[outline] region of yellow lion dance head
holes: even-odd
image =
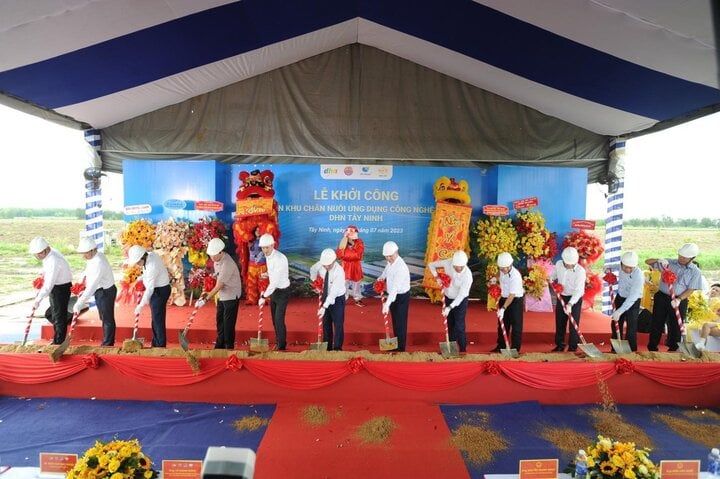
[[[449,178],[442,175],[435,183],[433,187],[433,191],[436,201],[444,201],[452,203],[467,204],[471,203],[471,197],[469,193],[469,186],[467,181],[463,180],[456,182],[455,178]]]

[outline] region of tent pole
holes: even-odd
[[[619,270],[622,250],[622,238],[624,203],[624,173],[625,151],[625,139],[613,138],[610,142],[610,176],[613,180],[609,184],[609,191],[607,195],[607,206],[604,267]],[[607,315],[611,315],[613,311],[609,285],[603,281],[602,300],[602,312]]]
[[[104,235],[102,201],[101,177],[99,175],[95,178],[89,179],[86,175],[85,192],[85,235],[95,240],[99,251],[104,251],[105,241]],[[98,155],[101,147],[101,131],[96,129],[84,130],[84,136],[85,140]]]

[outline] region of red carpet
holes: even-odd
[[[311,405],[324,407],[330,420],[321,426],[311,426],[302,417],[306,403],[281,403],[277,407],[257,453],[256,476],[266,478],[337,478],[368,477],[377,478],[426,477],[467,478],[469,474],[460,453],[451,447],[450,432],[441,411],[437,406],[414,402],[390,402],[346,403],[314,401]],[[382,416],[390,418],[395,427],[386,441],[365,444],[358,434],[358,428],[368,421]]]
[[[346,306],[345,334],[344,349],[350,351],[364,349],[379,353],[378,340],[384,337],[384,329],[379,299],[365,299],[366,307],[358,307],[351,303]],[[424,299],[413,299],[410,304],[407,345],[410,351],[439,351],[438,343],[445,340],[439,306]],[[286,314],[288,349],[292,351],[300,351],[308,349],[311,342],[317,341],[317,300],[313,298],[295,298],[290,301]],[[475,301],[470,303],[466,320],[468,343],[468,353],[485,353],[496,346],[497,318],[494,311],[487,311],[484,303]],[[554,346],[554,313],[525,312],[522,352],[549,352]],[[216,337],[215,306],[210,304],[200,309],[187,336],[193,348],[212,348]],[[588,342],[596,344],[603,351],[610,351],[609,335],[610,323],[609,317],[594,311],[583,311],[581,319],[581,331]],[[101,338],[101,326],[96,310],[92,309],[79,318],[73,338],[74,343],[99,345]],[[247,349],[248,338],[257,336],[258,307],[242,305],[238,316],[236,339],[237,349]],[[184,329],[192,309],[188,306],[180,307],[172,305],[167,308],[167,336],[170,347],[178,347],[178,332]],[[123,340],[132,336],[134,306],[127,304],[117,304],[116,309],[116,345],[121,345]],[[144,338],[147,346],[151,337],[149,308],[145,308],[140,319],[139,337]],[[268,338],[272,346],[275,340],[269,308],[265,307],[263,322],[263,337]],[[42,326],[42,340],[49,341],[52,337],[52,328],[48,323]],[[647,340],[645,334],[639,334],[639,350],[643,350]]]

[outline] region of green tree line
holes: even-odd
[[[82,208],[71,209],[53,208],[0,208],[0,218],[5,219],[20,218],[27,217],[62,218],[85,219],[85,210]],[[122,212],[114,211],[103,211],[103,218],[110,220],[122,220],[124,216]]]

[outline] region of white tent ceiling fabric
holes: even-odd
[[[81,126],[103,129],[348,45],[366,45],[436,71],[564,122],[606,137],[634,135],[718,111],[720,104],[717,45],[713,19],[719,16],[708,0],[308,0],[299,3],[276,0],[46,0],[42,2],[6,0],[0,3],[0,102],[50,116],[55,113]],[[249,155],[265,155],[265,151],[249,151]],[[519,160],[532,161],[537,157],[528,156]],[[567,161],[589,159],[566,157]]]

